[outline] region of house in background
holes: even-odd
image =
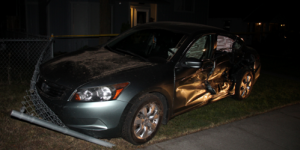
[[[31,34],[44,35],[50,36],[51,34],[56,35],[92,35],[100,33],[100,0],[25,0],[26,20],[27,33]],[[54,52],[66,52],[79,49],[86,45],[99,45],[99,38],[65,38],[63,39],[55,39],[54,48]]]
[[[232,0],[229,3],[228,1],[210,0],[209,11],[208,25],[218,27],[233,33],[240,33],[251,32],[251,28],[248,23],[243,20],[245,17],[249,15],[249,12],[253,11],[253,10],[257,4],[256,0],[251,1],[251,2]],[[251,37],[247,35],[239,35],[245,40],[246,44],[250,45],[252,41]],[[238,4],[240,5],[235,5]]]
[[[26,14],[26,25],[28,33],[47,35],[86,35],[109,34],[118,34],[131,27],[141,24],[150,22],[165,21],[174,21],[198,23],[203,24],[207,24],[208,16],[208,10],[209,0],[127,0],[25,0]],[[56,39],[55,41],[54,48],[55,52],[68,52],[80,49],[81,48],[86,45],[93,46],[101,44],[107,41],[109,37],[102,37],[98,38],[72,38]]]
[[[280,38],[284,39],[289,32],[292,32],[298,29],[298,23],[296,19],[296,10],[299,9],[288,0],[284,3],[266,3],[266,2],[261,4],[246,17],[242,20],[248,23],[252,28],[251,32],[252,32],[256,33],[254,38],[257,42],[261,42],[267,38],[267,37],[274,36],[281,36],[275,38]]]
[[[297,5],[291,0],[286,0],[284,3],[280,2],[273,2],[267,1],[255,0],[250,3],[248,2],[241,2],[237,1],[233,2],[231,7],[223,7],[227,2],[225,1],[221,4],[217,6],[210,5],[210,9],[208,21],[208,25],[219,27],[234,33],[236,33],[245,40],[246,44],[251,45],[255,45],[259,44],[264,41],[267,37],[274,36],[280,36],[284,38],[286,33],[291,32],[298,30],[298,24],[296,19],[297,9]],[[214,13],[214,9],[220,10],[216,13]],[[233,5],[235,3],[239,3],[240,6]],[[214,0],[210,0],[211,4]]]

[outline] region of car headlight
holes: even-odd
[[[117,99],[117,98],[121,93],[129,84],[129,82],[124,82],[126,83],[122,83],[111,85],[105,86],[101,86],[86,88],[81,88],[76,91],[72,99],[72,101],[104,101]]]

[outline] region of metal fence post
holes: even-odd
[[[54,58],[53,49],[53,42],[51,42],[50,49],[50,54],[51,52],[50,57],[53,58]],[[50,41],[52,41],[54,36],[53,35],[52,33],[51,35],[50,39],[51,37]]]

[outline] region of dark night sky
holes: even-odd
[[[210,6],[210,16],[213,17],[231,17],[240,16],[246,14],[247,14],[253,10],[255,8],[256,8],[259,3],[263,3],[261,2],[265,0],[253,0],[249,1],[235,0],[209,0]],[[12,1],[6,1],[2,2],[1,7],[0,5],[2,15],[14,15],[16,14],[16,10],[15,5],[16,7],[16,1],[14,0]]]
[[[299,12],[298,11],[298,4],[293,0],[276,1],[258,0],[245,1],[241,0],[209,0],[209,17],[214,18],[224,18],[222,17],[231,18],[243,18],[243,19],[252,13],[254,17],[249,19],[254,19],[258,18],[263,21],[264,19],[269,20],[266,18],[272,18],[269,16],[274,16],[274,14],[283,13],[285,18],[289,17],[289,20],[297,20],[298,16]],[[5,16],[16,16],[16,3],[24,0],[13,0],[11,1],[4,1],[0,6],[0,13],[1,21],[5,20]],[[256,11],[256,14],[251,12],[257,9],[260,11]],[[21,5],[18,7],[22,7]]]
[[[240,0],[209,0],[210,5],[209,8],[210,17],[216,18],[217,17],[239,17],[243,18],[246,16],[259,6],[263,4],[267,4],[266,7],[270,6],[270,8],[273,4],[271,3],[276,3],[276,1],[257,0],[246,1]],[[15,0],[11,1],[3,1],[0,7],[1,9],[1,15],[15,15],[16,11],[15,7],[16,5],[16,1]],[[294,2],[291,0],[286,0],[283,2],[277,2],[278,4],[283,5],[288,5],[292,2]]]
[[[245,17],[260,5],[264,3],[264,0],[253,0],[249,1],[237,0],[210,0],[209,3],[210,3],[209,14],[210,17],[214,18],[229,17],[227,18],[234,17],[243,18]]]
[[[4,1],[3,3],[2,1],[0,7],[1,11],[0,9],[1,16],[4,15],[9,15],[13,16],[16,15],[16,1]]]
[[[299,15],[299,10],[297,2],[293,0],[276,1],[258,0],[245,1],[239,0],[210,0],[210,4],[209,17],[212,18],[240,18],[245,19],[246,22],[267,22],[274,21],[278,23],[288,23],[291,28],[297,29],[299,25],[298,21]]]

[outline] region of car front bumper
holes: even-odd
[[[118,127],[124,110],[128,103],[123,101],[117,100],[111,100],[113,101],[95,102],[68,102],[63,108],[63,115],[62,120],[65,124],[67,126],[81,132],[88,132],[86,133],[95,132],[92,136],[103,137],[110,137],[113,135],[106,135],[102,133],[109,132],[105,130],[115,130],[108,133],[115,135],[117,135],[120,133],[113,133],[114,131],[117,132],[119,131]]]
[[[42,99],[46,104],[58,117],[65,125],[69,128],[88,135],[99,138],[106,138],[119,137],[121,132],[121,126],[120,122],[123,113],[128,103],[124,101],[120,100],[116,100],[96,102],[65,102],[53,101],[41,96]]]

